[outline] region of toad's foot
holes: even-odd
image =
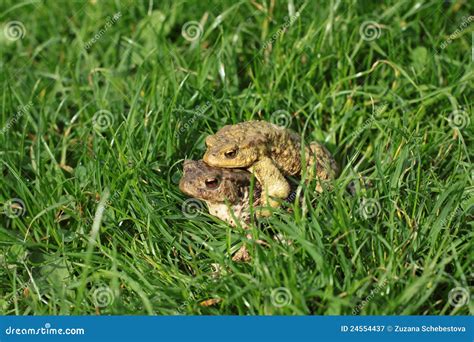
[[[232,258],[233,261],[236,262],[247,262],[251,261],[251,258],[247,248],[245,244],[243,245],[242,245],[240,249],[236,252]]]
[[[246,246],[245,242],[241,247],[234,255],[231,259],[235,262],[250,262],[252,259]],[[256,243],[262,246],[266,247],[270,247],[270,245],[266,242],[262,240],[258,239],[259,240],[255,240]],[[247,239],[252,240],[252,236],[250,233],[246,235]]]

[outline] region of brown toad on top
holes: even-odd
[[[179,183],[179,187],[182,192],[192,197],[205,201],[208,207],[210,214],[217,217],[233,226],[237,225],[235,218],[245,228],[250,220],[250,197],[251,173],[244,170],[215,168],[207,165],[202,161],[186,160],[183,167],[184,173]],[[255,181],[253,197],[255,205],[259,205],[261,189],[259,184]]]
[[[302,169],[301,152],[301,139],[297,134],[288,129],[263,121],[249,121],[233,125],[226,125],[215,134],[207,137],[206,141],[207,149],[203,159],[210,166],[226,168],[246,168],[255,175],[265,192],[261,200],[262,204],[277,207],[279,202],[271,198],[284,199],[290,194],[290,186],[285,177],[300,174]],[[308,167],[308,179],[315,177],[321,180],[327,180],[335,178],[337,171],[337,165],[327,149],[317,143],[312,143],[310,147],[304,146],[305,156]],[[269,211],[262,211],[260,215],[265,216],[269,215]],[[318,185],[318,191],[322,191],[322,187]]]

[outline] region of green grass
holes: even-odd
[[[274,8],[271,1],[154,2],[114,1],[6,1],[0,5],[0,108],[0,171],[0,204],[7,209],[0,217],[0,313],[17,315],[62,314],[318,314],[473,314],[474,306],[468,298],[473,279],[473,98],[472,22],[441,48],[474,9],[467,1],[391,1],[376,5],[368,1],[278,1]],[[176,186],[183,158],[200,159],[205,149],[204,138],[224,125],[254,119],[270,120],[278,109],[291,113],[290,127],[308,140],[323,140],[343,168],[332,190],[318,196],[305,191],[306,215],[296,206],[291,214],[281,210],[263,225],[272,229],[253,229],[255,235],[271,244],[269,248],[249,242],[251,263],[232,263],[231,256],[245,241],[245,233],[203,213],[188,219],[181,209],[186,198]],[[182,36],[182,26],[189,21],[201,22],[203,36],[191,43]],[[24,38],[13,41],[6,38],[3,27],[15,19],[25,25]],[[369,42],[361,38],[360,27],[365,21],[376,21],[379,36]],[[285,245],[271,239],[276,232],[293,242]],[[219,297],[222,302],[205,308],[200,301]],[[96,119],[99,111],[112,124],[100,126]],[[201,116],[195,112],[209,101],[210,108]],[[353,181],[357,190],[353,196],[345,189]],[[19,199],[26,205],[23,211],[10,200]],[[90,46],[85,46],[97,33],[100,37]],[[110,22],[116,12],[122,13],[116,22]],[[301,13],[295,21],[290,21],[296,10]]]

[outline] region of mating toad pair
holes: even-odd
[[[241,224],[246,225],[250,218],[250,203],[251,174],[255,175],[257,181],[253,189],[253,205],[259,208],[256,215],[267,216],[272,212],[267,207],[277,208],[284,199],[290,195],[291,187],[285,176],[300,176],[303,169],[303,162],[306,166],[306,179],[318,179],[317,191],[322,191],[322,182],[331,180],[336,177],[338,170],[337,164],[327,149],[319,143],[313,142],[306,146],[302,145],[300,136],[288,129],[263,121],[249,121],[233,125],[225,126],[216,133],[206,138],[207,150],[202,161],[185,160],[184,165],[184,173],[179,185],[181,190],[187,195],[203,200],[207,203],[210,214],[216,216],[234,226],[238,223],[234,219],[234,216]]]

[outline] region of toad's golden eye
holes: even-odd
[[[205,183],[207,188],[210,189],[216,189],[219,185],[219,179],[215,178],[208,178],[210,179],[206,179]]]
[[[230,150],[224,153],[225,157],[229,159],[231,159],[235,158],[237,154],[237,150],[235,149],[231,149],[233,150]]]

